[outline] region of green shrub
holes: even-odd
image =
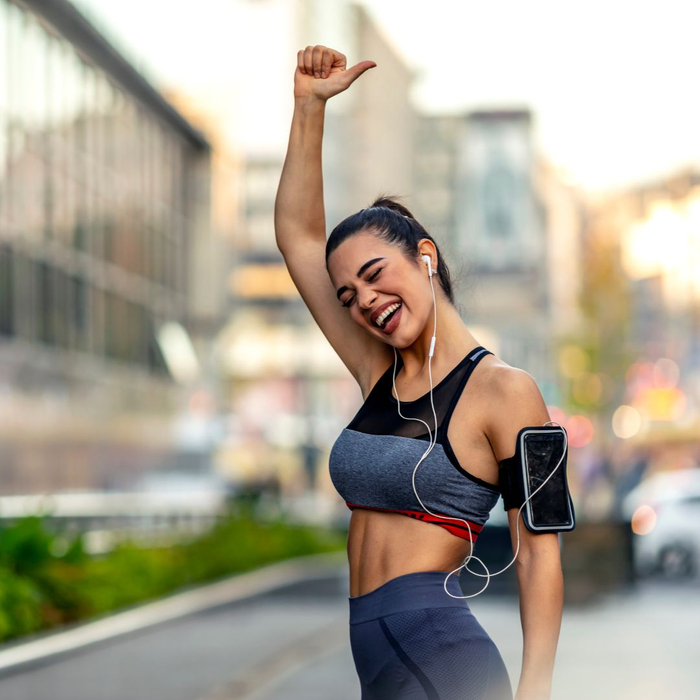
[[[0,642],[44,629],[89,618],[171,593],[183,587],[254,569],[268,563],[303,555],[345,549],[346,532],[288,523],[282,518],[266,522],[256,520],[251,510],[244,508],[222,520],[207,533],[189,542],[169,547],[145,548],[127,540],[107,554],[91,557],[85,553],[81,535],[74,536],[46,531],[42,517],[32,516],[0,528]]]
[[[17,574],[3,567],[0,567],[0,640],[34,632],[44,627],[43,605],[45,599],[40,589],[32,580]]]

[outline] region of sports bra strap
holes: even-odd
[[[442,442],[444,436],[446,435],[452,415],[468,381],[475,368],[484,357],[489,354],[494,354],[482,346],[478,346],[471,354],[467,362],[467,368],[455,390],[446,413],[438,429],[437,441]]]

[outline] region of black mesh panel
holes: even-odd
[[[419,419],[427,423],[434,436],[436,421],[436,415],[438,431],[437,442],[441,443],[452,413],[467,381],[474,368],[483,357],[493,353],[480,346],[472,350],[439,382],[433,386],[433,399],[431,404],[429,383],[426,376],[426,393],[414,401],[400,401],[400,406],[393,395],[393,385],[394,363],[389,367],[375,384],[363,405],[346,428],[368,434],[401,436],[428,441],[431,437],[425,425],[417,420],[406,419]],[[396,378],[398,382],[403,364],[401,355],[397,352]]]

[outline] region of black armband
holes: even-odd
[[[527,500],[523,513],[523,519],[528,529],[534,533],[566,531],[574,530],[575,524],[575,514],[569,490],[566,470],[568,453],[568,441],[565,429],[559,426],[524,426],[519,432],[516,439],[516,450],[513,456],[499,462],[499,487],[504,501],[504,510],[520,507]]]

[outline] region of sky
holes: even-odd
[[[540,152],[573,182],[590,191],[621,188],[673,174],[683,167],[700,166],[700,99],[696,90],[697,28],[700,24],[700,3],[694,0],[645,3],[622,0],[589,0],[583,4],[553,0],[432,0],[428,3],[411,0],[362,0],[387,40],[417,74],[412,98],[416,108],[425,113],[453,113],[472,109],[515,106],[531,108],[535,115],[535,138]],[[297,55],[286,47],[266,45],[280,0],[251,0],[255,12],[247,12],[244,0],[200,0],[196,3],[179,0],[76,0],[76,4],[99,18],[159,87],[175,87],[186,92],[237,94],[252,70],[260,73],[255,95],[261,105],[242,116],[241,104],[250,105],[250,92],[245,102],[231,100],[226,117],[232,127],[277,145],[288,136],[288,126],[280,128],[280,107],[263,108],[265,95],[291,89],[291,77],[282,81],[264,68],[288,59],[293,67]],[[373,57],[347,55],[352,63]]]

